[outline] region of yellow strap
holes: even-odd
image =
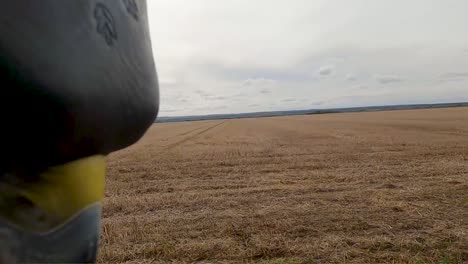
[[[20,189],[21,194],[27,198],[37,206],[46,212],[56,216],[63,220],[67,219],[81,209],[102,199],[104,195],[105,173],[105,157],[100,156],[93,156],[77,160],[63,165],[52,167],[40,175],[40,180],[22,187]]]

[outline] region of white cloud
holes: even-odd
[[[297,0],[293,1],[271,0],[204,0],[196,1],[174,0],[148,0],[150,27],[161,89],[161,114],[175,115],[245,112],[250,110],[248,105],[256,105],[255,110],[281,110],[311,107],[309,102],[298,100],[273,104],[285,99],[300,98],[310,98],[315,102],[323,102],[320,107],[337,107],[361,104],[420,102],[427,103],[464,98],[468,81],[464,74],[468,66],[468,36],[466,32],[468,1],[462,0],[393,0],[355,0],[351,1],[333,0]],[[263,7],[268,7],[268,12],[259,12]],[[368,89],[351,89],[364,86]]]

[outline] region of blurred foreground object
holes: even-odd
[[[95,260],[101,209],[100,203],[104,192],[105,165],[104,156],[113,151],[129,146],[138,140],[155,120],[159,105],[158,82],[154,64],[148,25],[146,0],[84,0],[78,1],[44,0],[3,1],[0,12],[0,116],[3,125],[0,131],[0,263],[58,262],[63,263],[89,263]]]

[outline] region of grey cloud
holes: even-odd
[[[219,100],[223,100],[227,98],[224,96],[216,96],[212,98]]]
[[[220,96],[206,95],[208,96],[204,96],[203,95],[204,99],[209,100],[224,100],[227,98],[224,96]]]
[[[258,104],[251,104],[247,106],[252,108],[253,107],[257,107],[261,105]]]
[[[248,95],[245,93],[238,93],[232,96],[237,97],[244,97]]]
[[[280,101],[283,102],[294,102],[298,100],[294,98],[287,98]]]
[[[323,66],[319,68],[318,73],[320,75],[324,76],[332,74],[334,70],[334,67],[332,66]]]
[[[354,87],[350,90],[358,91],[361,90],[365,90],[369,89],[369,87],[365,85],[358,85]]]
[[[311,103],[311,105],[317,106],[322,105],[326,103],[325,101],[319,101]]]
[[[176,101],[179,102],[186,103],[192,100],[191,99],[190,97],[186,97],[180,96],[181,97],[176,97]]]
[[[468,72],[449,72],[442,75],[441,76],[438,80],[440,82],[455,82],[462,81],[468,78]]]
[[[222,100],[226,99],[226,96],[216,95],[214,95],[202,90],[196,90],[195,93],[199,95],[201,97],[208,100]]]
[[[448,72],[450,73],[443,74],[442,78],[443,77],[448,78],[468,78],[468,72]]]
[[[375,79],[382,84],[384,84],[395,83],[404,81],[401,77],[394,75],[377,75],[379,76],[375,76]]]
[[[205,107],[199,107],[194,109],[194,110],[201,111],[205,111],[218,110],[225,109],[228,107],[224,105],[219,105],[221,106]]]
[[[198,89],[200,90],[195,90],[195,93],[199,95],[202,99],[203,100],[208,101],[219,100],[223,100],[227,99],[226,95],[217,95],[209,93],[205,91]],[[183,100],[186,99],[185,97]]]
[[[203,97],[210,96],[210,94],[205,91],[201,90],[195,90],[195,93]]]
[[[357,79],[355,75],[351,74],[349,74],[346,76],[346,80],[349,81],[355,81]]]
[[[245,86],[259,86],[270,85],[276,83],[276,80],[264,78],[250,78],[248,79],[243,81],[242,85]]]
[[[263,94],[270,94],[271,92],[272,91],[265,89],[260,90],[260,93]]]

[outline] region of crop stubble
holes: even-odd
[[[236,263],[241,262],[284,263],[462,263],[468,260],[468,108],[437,109],[353,113],[154,124],[145,137],[136,145],[111,155],[108,160],[108,173],[99,259],[101,263],[127,262],[132,263]]]

